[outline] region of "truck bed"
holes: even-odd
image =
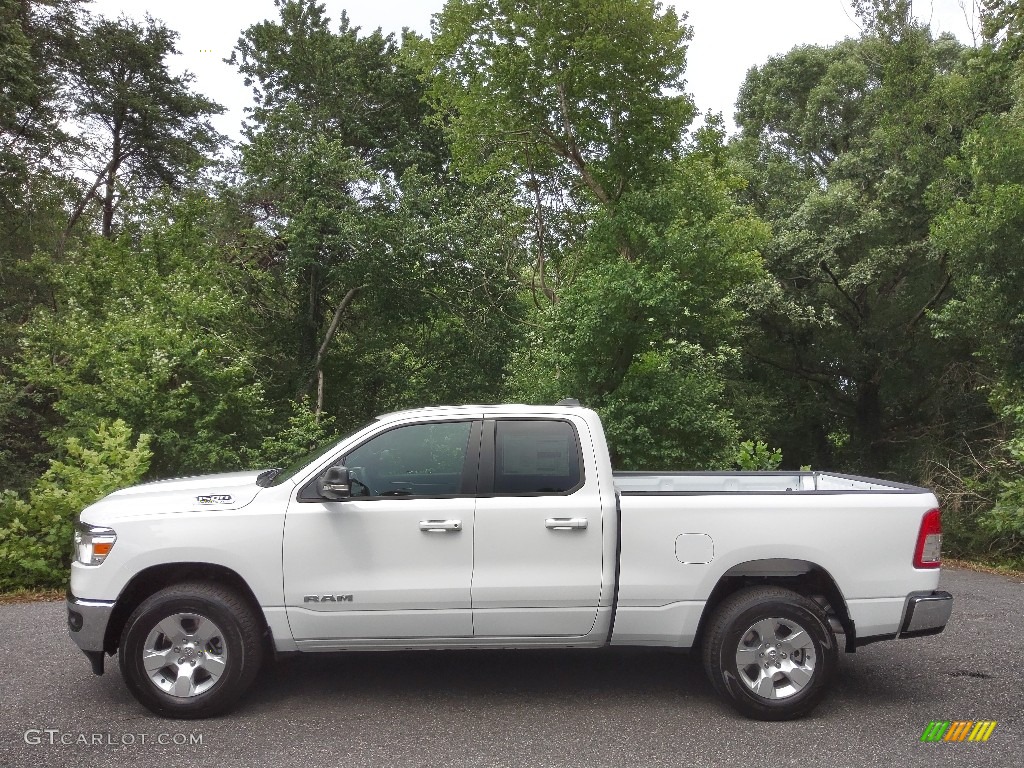
[[[693,643],[707,599],[716,584],[731,577],[784,578],[817,571],[838,585],[860,639],[895,635],[901,624],[907,593],[934,591],[938,582],[938,569],[916,569],[912,557],[924,514],[939,506],[933,493],[900,483],[825,472],[616,472],[612,474],[620,498],[620,579],[612,644],[689,646]]]
[[[639,472],[615,472],[613,476],[617,490],[624,495],[654,494],[681,495],[702,495],[732,493],[838,493],[861,492],[886,493],[927,493],[924,489],[895,482],[827,472],[669,472],[661,473]]]

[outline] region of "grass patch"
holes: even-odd
[[[980,562],[948,558],[943,558],[942,563],[943,567],[949,567],[1002,576],[1017,579],[1024,581],[1024,571],[1017,570],[1004,566],[996,565]]]
[[[0,604],[10,604],[40,602],[53,602],[65,600],[65,593],[63,590],[53,589],[33,590],[35,589],[17,589],[12,591],[0,593]]]

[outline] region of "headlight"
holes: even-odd
[[[116,534],[112,529],[94,526],[79,522],[76,526],[74,537],[76,561],[84,565],[93,566],[100,565],[109,554],[116,540]]]

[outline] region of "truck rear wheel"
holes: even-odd
[[[185,583],[165,588],[143,601],[127,620],[120,643],[119,659],[122,676],[136,699],[153,712],[167,717],[187,719],[209,717],[225,712],[235,704],[253,682],[262,661],[261,627],[249,604],[235,592],[222,586],[204,583]]]
[[[756,587],[743,590],[728,597],[716,610],[705,633],[703,655],[705,669],[716,691],[736,710],[749,717],[761,720],[787,720],[802,716],[815,707],[823,697],[838,664],[837,642],[824,612],[817,604],[793,591],[777,587]]]

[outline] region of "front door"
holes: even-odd
[[[602,587],[603,552],[602,509],[594,463],[585,461],[575,421],[556,419],[501,419],[485,421],[482,455],[480,497],[477,501],[475,531],[476,549],[472,591],[475,637],[508,637],[581,636],[589,634],[595,623]]]
[[[475,490],[479,448],[480,423],[468,420],[419,423],[393,427],[375,435],[332,463],[350,469],[352,498],[340,502],[318,498],[313,479],[300,490],[288,509],[284,536],[284,582],[287,611],[293,636],[301,646],[327,648],[354,640],[389,640],[467,637],[472,635],[471,592]]]

